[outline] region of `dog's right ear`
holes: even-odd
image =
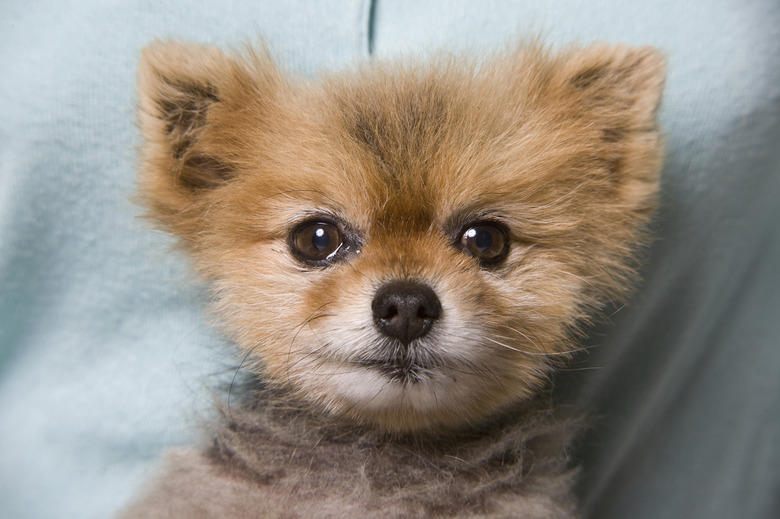
[[[266,50],[248,50],[241,56],[230,56],[215,47],[166,41],[154,43],[142,51],[138,75],[139,121],[143,137],[141,151],[140,194],[152,217],[176,234],[183,237],[198,231],[197,215],[209,193],[235,178],[238,173],[235,136],[251,130],[252,122],[241,115],[249,113],[261,116],[272,101],[281,83],[281,75]]]

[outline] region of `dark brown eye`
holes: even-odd
[[[341,247],[343,243],[343,239],[342,234],[337,226],[331,223],[325,222],[315,221],[304,223],[297,227],[292,233],[290,242],[291,248],[295,254],[305,261],[316,264],[324,264],[334,257]]]
[[[509,251],[509,242],[507,230],[502,225],[490,222],[479,223],[466,227],[464,231],[459,235],[457,246],[462,250],[478,259],[484,264],[492,264],[497,263],[505,259]]]

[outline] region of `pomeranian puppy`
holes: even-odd
[[[140,192],[152,219],[175,236],[213,290],[215,313],[240,352],[242,371],[256,375],[222,414],[203,447],[170,452],[165,467],[123,518],[392,517],[478,517],[569,518],[577,515],[566,448],[576,426],[555,414],[547,388],[551,372],[577,348],[578,331],[604,304],[624,299],[635,275],[635,255],[656,202],[662,145],[655,118],[664,79],[664,61],[653,49],[601,44],[552,52],[535,43],[477,60],[440,56],[427,63],[371,63],[353,72],[306,79],[282,71],[263,48],[229,54],[208,46],[161,41],[143,50],[139,75],[140,123],[143,135]]]

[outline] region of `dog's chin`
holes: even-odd
[[[452,405],[446,396],[442,398],[436,395],[450,394],[458,388],[445,368],[430,368],[398,362],[367,361],[355,365],[351,372],[331,381],[333,390],[327,395],[327,406],[335,415],[343,415],[355,422],[372,425],[394,432],[404,432],[434,428],[453,421],[448,410]]]
[[[330,414],[346,418],[352,422],[376,427],[394,433],[401,433],[457,427],[478,421],[517,395],[510,395],[506,379],[499,384],[497,377],[487,377],[440,356],[383,357],[375,355],[351,361],[318,362],[316,368],[296,378],[294,389],[303,399],[316,404]]]

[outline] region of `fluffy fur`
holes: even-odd
[[[576,349],[576,331],[606,301],[620,301],[630,287],[644,225],[655,206],[662,148],[655,118],[663,83],[663,61],[653,49],[603,45],[570,48],[555,55],[533,43],[478,61],[443,56],[425,64],[371,64],[351,73],[306,80],[282,72],[263,49],[229,55],[210,47],[164,41],[144,50],[139,73],[140,120],[144,138],[139,189],[153,219],[178,237],[199,272],[213,287],[216,314],[244,356],[243,368],[262,376],[263,386],[250,393],[241,409],[226,413],[209,448],[172,455],[166,471],[125,517],[426,517],[430,516],[569,517],[575,515],[564,453],[571,425],[555,418],[538,397],[553,369]],[[425,316],[425,330],[411,340],[387,333],[374,305],[382,290],[395,282],[423,286],[436,302],[435,315]],[[296,249],[307,222],[326,225],[343,245],[328,258],[313,261]],[[506,248],[491,262],[464,244],[474,228]]]
[[[570,491],[575,472],[568,467],[564,448],[576,428],[573,422],[561,422],[548,407],[537,402],[518,405],[480,427],[421,435],[388,436],[379,431],[289,405],[290,399],[263,390],[252,399],[252,404],[238,412],[223,409],[222,422],[212,428],[212,444],[199,452],[185,449],[168,453],[167,470],[151,483],[143,499],[123,517],[136,518],[250,518],[269,517],[396,518],[463,517],[549,519],[574,518],[575,503]]]

